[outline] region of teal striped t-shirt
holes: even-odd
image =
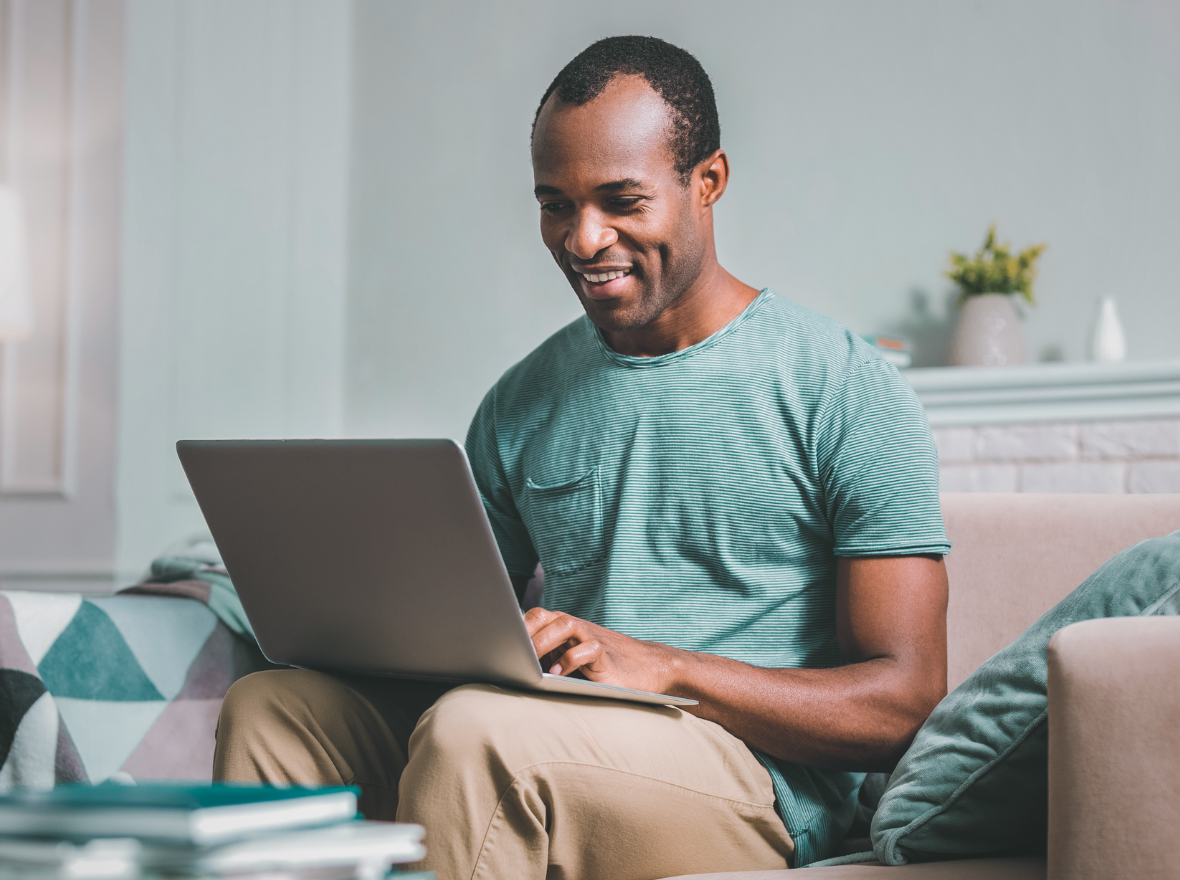
[[[515,576],[530,576],[539,560],[545,572],[544,604],[632,636],[767,667],[830,667],[842,665],[835,625],[835,557],[947,553],[949,549],[939,509],[937,456],[923,411],[908,383],[867,344],[833,321],[764,290],[736,319],[697,345],[659,357],[629,357],[613,351],[586,316],[564,327],[504,375],[484,398],[468,433],[467,452],[507,569]],[[772,776],[779,811],[795,843],[798,867],[826,857],[849,829],[862,774],[795,765],[754,751]]]

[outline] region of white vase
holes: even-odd
[[[1112,297],[1102,297],[1099,302],[1099,306],[1090,337],[1088,354],[1091,361],[1112,363],[1123,361],[1126,356],[1126,344],[1124,331],[1119,318],[1115,301]]]
[[[950,364],[954,366],[1001,366],[1025,363],[1026,357],[1025,338],[1022,324],[1008,294],[983,294],[968,297],[962,307],[950,347]]]

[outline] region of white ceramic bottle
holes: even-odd
[[[1118,313],[1115,301],[1112,297],[1101,297],[1089,342],[1089,360],[1096,362],[1112,363],[1123,361],[1126,356],[1126,344],[1124,331]]]

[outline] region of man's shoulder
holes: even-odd
[[[845,326],[834,319],[799,304],[770,290],[770,295],[757,315],[760,333],[781,353],[781,360],[797,374],[804,374],[815,380],[824,379],[841,382],[867,365],[885,365],[875,349]]]

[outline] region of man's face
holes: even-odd
[[[551,97],[541,111],[534,134],[532,156],[536,197],[541,207],[541,236],[594,323],[608,332],[622,332],[646,326],[671,306],[700,275],[705,251],[701,212],[695,203],[692,186],[682,184],[670,146],[670,109],[641,76],[616,76],[598,97],[581,106],[566,105]]]

